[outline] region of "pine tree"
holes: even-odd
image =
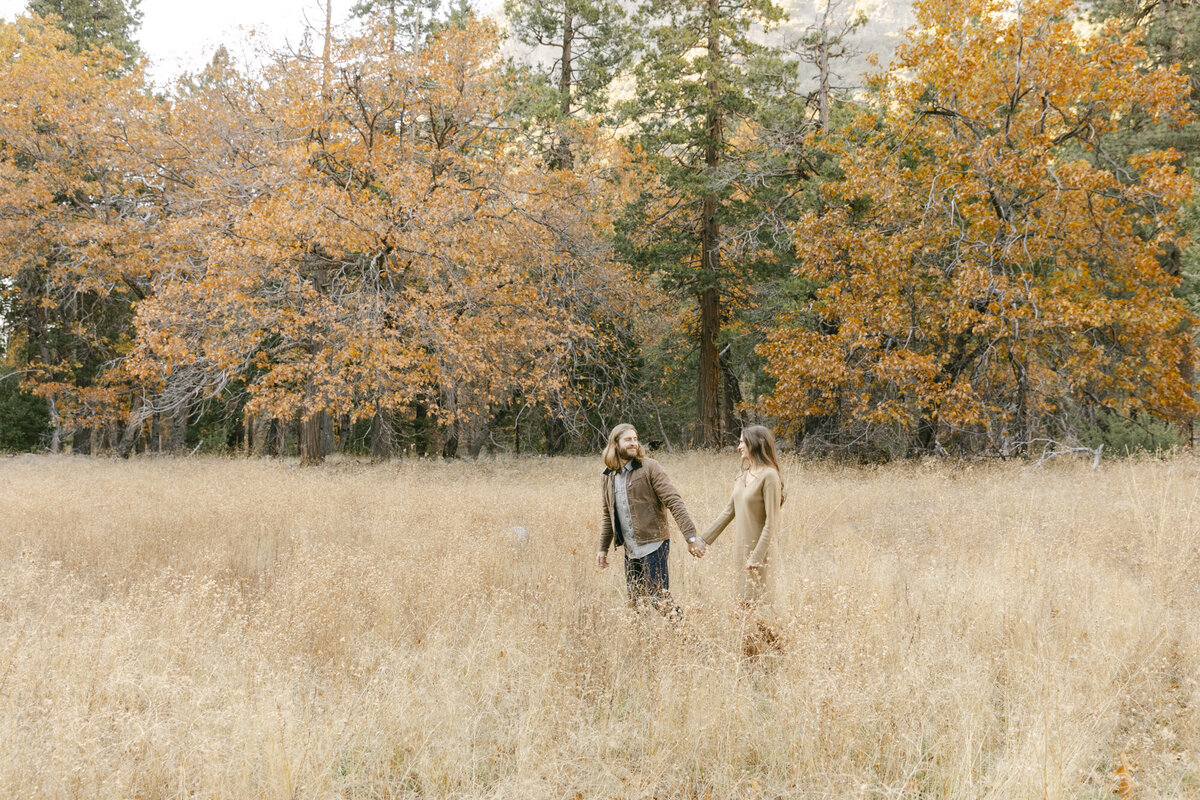
[[[513,35],[529,47],[548,48],[552,62],[542,70],[556,93],[557,110],[564,119],[581,110],[594,114],[604,114],[608,109],[608,90],[613,81],[628,64],[634,42],[633,31],[622,4],[613,0],[507,0],[505,7]]]
[[[629,118],[638,128],[637,145],[649,155],[661,181],[658,191],[648,193],[623,220],[624,250],[629,260],[660,275],[664,288],[694,300],[697,310],[696,338],[699,351],[695,444],[717,446],[730,431],[730,414],[722,419],[722,395],[728,411],[737,399],[737,382],[723,379],[719,341],[732,298],[744,289],[748,272],[761,262],[756,250],[762,219],[743,227],[737,221],[755,216],[750,201],[757,185],[782,177],[793,181],[808,171],[793,168],[802,153],[789,154],[792,165],[779,173],[774,164],[763,173],[756,136],[774,131],[781,118],[789,136],[803,132],[806,122],[801,109],[780,101],[794,95],[795,64],[785,61],[781,49],[763,44],[761,33],[783,19],[782,9],[769,0],[736,3],[712,0],[692,5],[653,0],[643,7],[647,44],[636,69],[638,97],[626,105]],[[735,238],[746,244],[734,262],[730,251]]]
[[[425,39],[437,26],[438,15],[442,8],[442,0],[361,0],[350,9],[353,15],[363,19],[381,19],[387,26],[389,52],[416,50]]]
[[[76,52],[90,47],[111,46],[124,53],[128,64],[142,54],[135,35],[141,23],[142,13],[139,8],[141,0],[29,0],[28,10],[42,16],[55,15],[60,19],[59,26],[74,37]]]

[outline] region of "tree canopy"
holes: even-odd
[[[767,423],[808,452],[1017,454],[1039,446],[1115,441],[1136,426],[1167,444],[1195,418],[1195,304],[1200,297],[1193,176],[1197,96],[1194,21],[1171,4],[1095,3],[1085,11],[1065,0],[922,0],[893,62],[849,94],[831,79],[863,21],[833,4],[789,46],[785,11],[771,3],[627,6],[571,0],[510,0],[510,40],[500,26],[434,0],[357,3],[354,25],[326,31],[257,65],[241,64],[223,47],[204,70],[153,90],[136,56],[137,2],[31,2],[32,13],[0,26],[0,263],[1,419],[22,419],[24,446],[83,451],[196,448],[320,457],[335,450],[448,457],[491,449],[545,452],[595,448],[615,422],[631,420],[662,445],[722,445],[752,420]]]

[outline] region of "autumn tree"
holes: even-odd
[[[1200,113],[1200,15],[1195,3],[1190,0],[1100,0],[1090,4],[1090,17],[1101,24],[1115,24],[1125,31],[1137,30],[1142,39],[1148,61],[1142,68],[1176,68],[1187,81],[1182,86],[1185,100],[1193,114],[1192,120],[1179,124],[1157,119],[1140,108],[1134,108],[1115,130],[1105,137],[1105,155],[1118,158],[1131,152],[1139,152],[1169,147],[1179,151],[1187,163],[1193,163],[1200,154],[1200,120],[1195,115]]]
[[[122,74],[123,57],[114,49],[78,48],[70,36],[41,18],[25,16],[12,23],[0,23],[0,86],[5,112],[0,118],[0,246],[7,255],[0,267],[5,322],[12,332],[10,359],[22,374],[24,385],[47,402],[53,431],[49,445],[56,452],[73,431],[84,436],[75,445],[89,447],[110,423],[121,416],[129,402],[128,387],[113,366],[129,345],[133,303],[145,295],[152,266],[146,257],[154,190],[120,140],[122,127],[135,127],[156,114],[138,70]]]
[[[1126,164],[1129,156],[1170,147],[1178,152],[1182,168],[1194,169],[1200,156],[1200,17],[1195,3],[1185,0],[1101,0],[1090,5],[1091,19],[1117,23],[1123,30],[1140,30],[1148,58],[1142,69],[1175,68],[1186,78],[1186,102],[1192,114],[1190,121],[1180,124],[1158,119],[1137,106],[1119,121],[1119,125],[1100,140],[1094,156],[1109,164]],[[1200,226],[1192,213],[1180,239],[1163,243],[1161,261],[1169,274],[1183,279],[1177,292],[1188,304],[1193,313],[1200,312],[1200,249],[1194,244],[1200,233]],[[1195,365],[1186,360],[1180,367],[1186,377],[1194,377]],[[1194,435],[1194,421],[1185,424],[1185,436],[1190,442]]]
[[[849,125],[839,159],[843,176],[824,186],[819,207],[798,219],[795,236],[801,276],[820,283],[814,297],[762,348],[777,387],[766,408],[800,432],[823,418],[836,442],[925,451],[989,448],[1004,454],[1026,450],[1040,441],[1069,439],[1098,410],[1178,421],[1195,412],[1195,401],[1177,365],[1190,354],[1189,314],[1172,292],[1178,281],[1161,268],[1161,246],[1177,237],[1177,210],[1194,188],[1171,150],[1143,152],[1119,166],[1096,156],[1099,142],[1135,109],[1162,123],[1187,120],[1185,80],[1173,69],[1149,69],[1140,33],[1109,24],[1091,30],[1077,24],[1074,5],[1064,0],[1022,2],[921,0],[916,6],[917,21],[881,86],[875,108]]]
[[[612,107],[610,89],[626,74],[636,41],[626,6],[610,0],[510,0],[504,5],[511,38],[529,47],[526,65],[514,65],[514,76],[524,87],[516,114],[529,149],[541,153],[549,169],[574,171],[579,155],[588,153],[590,143],[611,136]],[[548,299],[575,320],[578,335],[570,344],[565,385],[552,396],[544,418],[546,452],[562,453],[570,439],[606,437],[609,421],[645,400],[639,371],[641,342],[639,312],[648,306],[648,298],[618,289],[629,282],[624,270],[612,263],[612,232],[571,226],[560,239],[564,250],[575,255],[553,264],[550,278],[558,287]],[[612,197],[611,188],[599,194]],[[618,304],[608,302],[624,295]],[[595,291],[605,285],[610,291]]]
[[[515,89],[496,57],[495,29],[470,18],[442,27],[414,51],[389,49],[386,23],[332,45],[330,79],[323,90],[320,59],[282,57],[261,76],[226,75],[180,103],[170,133],[181,170],[180,213],[162,243],[173,254],[152,299],[139,306],[138,335],[129,368],[154,391],[146,409],[164,410],[179,399],[213,397],[235,384],[244,387],[247,414],[301,420],[323,413],[355,420],[404,416],[415,426],[424,415],[441,426],[443,454],[455,455],[463,438],[472,452],[487,443],[500,419],[526,404],[539,404],[561,384],[566,347],[577,324],[549,300],[557,290],[550,265],[573,256],[560,243],[563,230],[604,226],[604,184],[622,156],[600,143],[587,151],[587,170],[550,171],[536,154],[522,152],[508,113]]]

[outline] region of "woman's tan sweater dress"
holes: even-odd
[[[750,473],[743,473],[735,480],[730,501],[718,517],[701,536],[705,542],[711,545],[732,520],[735,528],[735,549],[734,558],[736,579],[735,594],[740,603],[760,604],[770,602],[774,563],[778,560],[775,556],[773,543],[778,529],[782,496],[780,475],[773,468],[763,467],[757,478],[751,478],[748,486],[746,480]],[[756,570],[747,570],[746,563],[762,563],[762,567]]]

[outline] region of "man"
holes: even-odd
[[[699,536],[682,500],[659,463],[647,457],[639,442],[636,429],[631,424],[619,424],[612,431],[603,455],[602,496],[603,505],[597,566],[602,570],[608,567],[608,550],[610,545],[625,547],[625,573],[629,598],[632,605],[649,602],[665,614],[679,613],[669,596],[668,560],[670,543],[667,513],[669,509],[688,544],[689,552],[696,558],[704,556],[706,544]]]

